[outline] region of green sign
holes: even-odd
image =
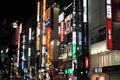
[[[72,56],[75,57],[76,57],[76,44],[73,44],[72,47]]]
[[[67,68],[69,69],[65,69],[65,74],[73,74],[73,68]]]

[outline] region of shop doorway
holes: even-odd
[[[93,74],[92,76],[92,80],[109,80],[109,75],[107,74]]]

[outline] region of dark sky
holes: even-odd
[[[39,0],[0,0],[0,25],[3,21],[3,20],[7,19],[7,20],[12,22],[16,20],[20,21],[24,21],[24,22],[32,15],[36,15],[36,9],[37,1]],[[47,0],[45,1],[49,3],[48,4],[56,2],[57,3],[59,3],[59,0]]]
[[[13,28],[11,28],[10,24],[12,24],[15,20],[16,22],[16,20],[21,22],[25,24],[32,15],[36,15],[36,8],[37,0],[0,0],[0,49],[4,49],[5,47],[10,46],[12,41],[12,37],[11,37],[13,34],[14,33]],[[7,26],[4,26],[5,25]]]
[[[32,15],[35,14],[36,10],[36,1],[38,0],[0,0],[0,23],[4,22],[2,21],[6,19],[8,20],[6,21],[11,21],[11,22],[16,20],[25,21]]]

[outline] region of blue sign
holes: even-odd
[[[45,20],[45,26],[48,26],[51,22],[49,18],[46,22]]]

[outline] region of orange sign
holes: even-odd
[[[47,22],[50,17],[50,9],[49,7],[46,11],[46,15],[45,19]]]

